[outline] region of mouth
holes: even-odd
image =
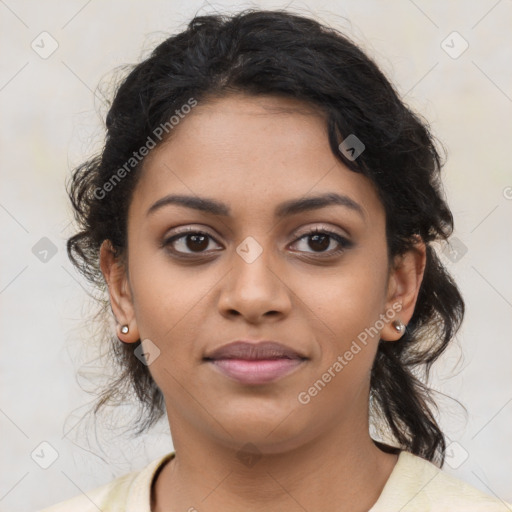
[[[259,385],[275,381],[289,374],[304,364],[308,358],[289,347],[276,342],[266,341],[257,343],[244,341],[238,341],[223,346],[204,357],[203,360],[211,365],[215,369],[227,377],[244,384]]]

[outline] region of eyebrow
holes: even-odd
[[[324,194],[285,201],[277,206],[274,213],[276,218],[282,218],[304,212],[323,208],[328,206],[335,205],[343,206],[357,213],[365,220],[365,215],[362,206],[348,196],[335,193],[326,193]],[[197,210],[214,215],[228,217],[231,211],[228,205],[219,201],[210,198],[182,195],[173,195],[171,194],[163,197],[155,202],[147,211],[146,216],[149,216],[161,208],[168,205],[178,205]]]

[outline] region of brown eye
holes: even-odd
[[[309,245],[313,250],[317,251],[317,250],[322,252],[328,249],[332,239],[329,235],[325,234],[315,234],[313,235],[309,235]]]
[[[203,232],[190,230],[184,233],[172,236],[164,241],[162,245],[165,246],[171,246],[173,252],[180,254],[200,254],[206,252],[210,244],[210,240],[215,240],[208,234]]]
[[[333,232],[317,228],[301,236],[295,243],[304,241],[300,250],[307,253],[333,255],[331,256],[337,255],[353,245],[350,241],[338,234]],[[309,251],[306,249],[312,249]]]

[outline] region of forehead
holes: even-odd
[[[333,155],[329,144],[324,114],[313,106],[293,99],[270,96],[252,96],[237,94],[200,103],[175,126],[169,139],[153,150],[145,159],[140,180],[135,191],[132,207],[145,213],[155,201],[170,193],[216,198],[232,206],[233,213],[269,214],[275,205],[289,199],[329,192],[344,194],[358,202],[368,214],[381,215],[382,207],[372,183],[368,178],[349,169]]]

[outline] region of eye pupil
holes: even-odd
[[[319,242],[317,241],[321,240],[320,247],[317,246],[316,249],[325,250],[329,247],[329,243],[330,243],[329,239],[330,237],[328,235],[324,234],[315,234],[310,236],[310,238],[313,242],[313,244]],[[316,248],[311,243],[309,244],[312,249]]]
[[[196,249],[202,250],[206,249],[208,245],[208,240],[206,235],[200,234],[191,234],[186,236],[187,243],[186,244],[188,249],[192,250],[198,250]],[[198,246],[197,242],[198,240],[202,240],[201,241]],[[189,243],[190,240],[194,240],[192,244]]]

